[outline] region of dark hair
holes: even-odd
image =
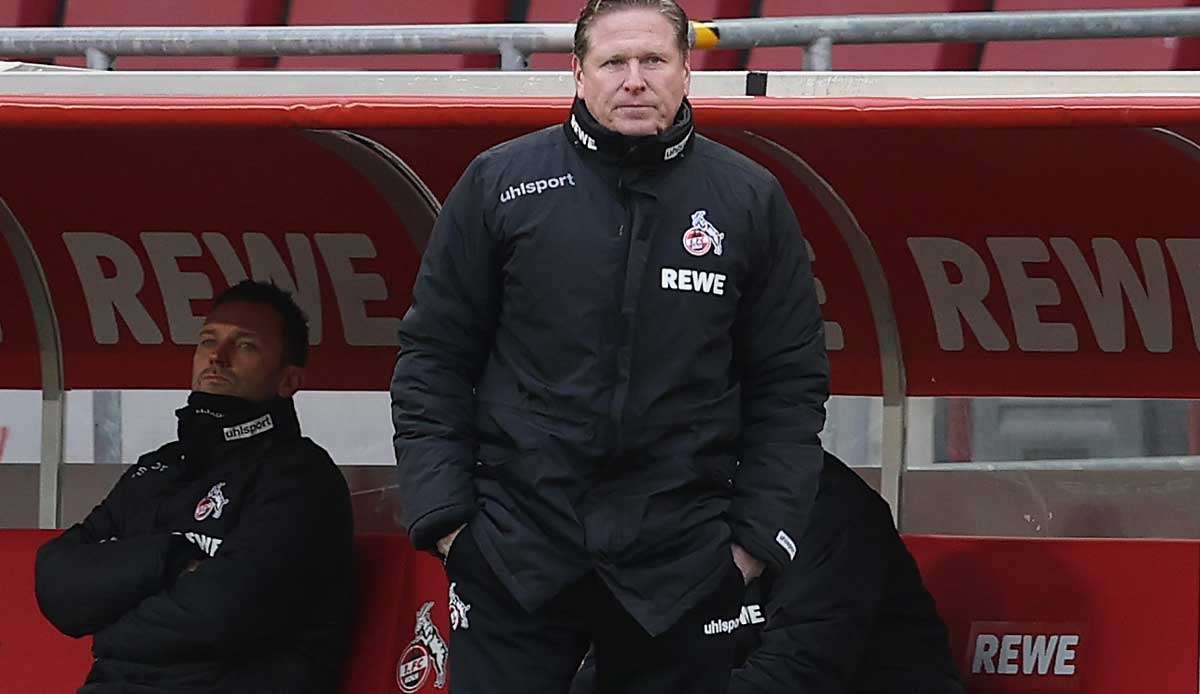
[[[668,20],[674,29],[676,42],[682,56],[687,57],[689,50],[689,22],[686,12],[675,0],[589,0],[581,11],[576,24],[574,38],[574,54],[582,62],[589,49],[588,32],[596,19],[603,15],[622,10],[643,8],[656,10]]]
[[[295,301],[290,293],[271,283],[257,281],[246,279],[220,293],[214,300],[213,309],[227,303],[241,302],[265,305],[275,310],[283,320],[283,365],[304,366],[307,360],[309,343],[308,317]]]

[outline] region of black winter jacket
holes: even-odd
[[[729,543],[737,542],[776,571],[788,564],[816,493],[828,376],[823,327],[804,240],[781,186],[767,170],[722,145],[695,134],[686,101],[673,126],[659,136],[634,139],[606,130],[577,102],[567,123],[506,142],[476,157],[449,195],[424,255],[411,306],[400,327],[400,350],[391,387],[403,517],[416,547],[426,549],[464,521],[489,563],[515,598],[531,611],[593,568],[633,616],[652,634],[663,632],[719,582],[729,566]]]
[[[950,651],[948,635],[912,557],[896,531],[886,502],[831,453],[827,455],[813,514],[813,522],[799,540],[797,558],[782,575],[755,580],[748,586],[737,634],[736,666],[730,681],[728,694],[964,694],[962,684]],[[571,694],[595,694],[594,662],[589,655],[571,687]]]
[[[41,610],[54,625],[70,636],[94,635],[94,664],[82,694],[137,694],[154,692],[336,693],[353,620],[353,529],[348,490],[344,478],[324,450],[301,434],[291,400],[278,399],[264,409],[231,397],[193,394],[180,415],[180,440],[140,457],[88,517],[42,547],[36,560],[36,590]],[[194,571],[184,571],[192,559],[200,562]]]

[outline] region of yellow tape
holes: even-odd
[[[714,48],[718,45],[720,40],[719,35],[713,27],[699,22],[692,22],[695,36],[694,44],[694,48],[699,49],[709,49]]]

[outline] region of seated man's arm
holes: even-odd
[[[140,469],[135,464],[121,479],[110,493],[86,518],[40,548],[35,562],[36,594],[40,609],[49,621],[65,634],[74,637],[90,634],[112,623],[147,597],[158,592],[171,583],[190,560],[203,555],[183,537],[165,533],[122,539],[122,515],[126,509],[129,479]]]
[[[887,579],[887,548],[860,532],[849,529],[825,540],[815,538],[819,533],[807,532],[801,542],[801,554],[777,584],[768,609],[768,617],[759,647],[751,652],[744,665],[733,673],[728,694],[772,694],[776,692],[803,692],[807,694],[850,694],[862,662],[862,657],[872,635]],[[814,525],[822,520],[814,517]]]
[[[297,597],[297,584],[308,585],[297,577],[313,572],[352,572],[352,520],[348,490],[344,478],[322,450],[320,458],[264,467],[246,501],[237,526],[224,540],[216,554],[182,576],[168,589],[149,597],[115,623],[95,634],[94,655],[150,663],[225,658],[263,648],[262,637],[277,633],[280,617],[290,611],[304,611],[304,600]],[[339,584],[329,590],[347,590]]]

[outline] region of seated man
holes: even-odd
[[[782,576],[765,575],[748,586],[740,621],[734,624],[712,623],[707,627],[716,630],[736,629],[738,648],[728,694],[962,694],[964,690],[950,654],[946,629],[936,612],[933,599],[924,588],[916,564],[899,537],[885,501],[835,456],[827,452],[810,526],[798,544],[798,554]],[[573,683],[571,694],[590,694],[595,691],[594,670],[589,655]]]
[[[179,439],[139,458],[87,518],[41,548],[36,561],[36,592],[42,612],[61,632],[74,637],[93,634],[94,663],[80,694],[127,694],[157,692],[324,693],[336,691],[353,621],[353,520],[346,481],[325,450],[301,435],[292,397],[300,387],[308,345],[307,318],[287,293],[270,284],[245,281],[219,295],[200,333],[192,364],[192,391],[185,407],[177,410]]]

